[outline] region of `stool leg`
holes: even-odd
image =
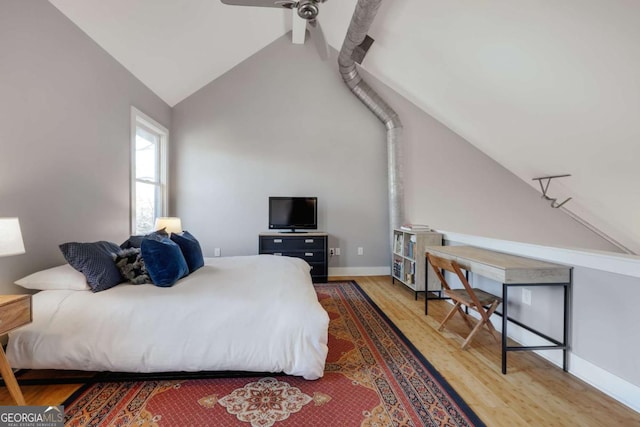
[[[442,331],[444,328],[445,323],[454,315],[456,311],[461,310],[460,307],[461,304],[457,301],[454,307],[453,307],[440,324],[438,328],[438,331]]]
[[[469,319],[468,310],[468,306],[465,305],[466,309],[466,313],[461,307],[458,307],[458,310],[463,318],[463,319],[467,325],[472,331],[475,326],[474,323]]]
[[[476,325],[463,343],[461,348],[464,350],[466,347],[471,341],[474,336],[481,328],[486,322],[484,319],[480,319]]]
[[[486,324],[489,331],[493,337],[495,341],[499,344],[500,342],[496,334],[497,332],[489,319],[493,313],[497,308],[500,302],[501,301],[494,301],[487,312],[487,320]]]

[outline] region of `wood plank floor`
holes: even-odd
[[[388,276],[354,278],[357,282],[405,335],[444,377],[488,426],[640,426],[640,414],[619,403],[601,392],[531,352],[509,352],[508,375],[502,375],[500,347],[486,330],[480,331],[465,351],[459,348],[470,330],[458,314],[448,322],[446,331],[438,332],[436,328],[452,306],[444,301],[429,301],[429,316],[424,316],[424,298],[420,297],[415,301],[413,292],[400,283],[393,284]]]
[[[449,322],[446,332],[438,332],[436,328],[450,306],[445,301],[430,301],[430,315],[425,317],[423,296],[415,302],[413,293],[401,284],[393,284],[388,276],[353,278],[447,380],[488,426],[640,426],[640,414],[632,410],[531,352],[517,352],[509,354],[508,375],[502,375],[500,371],[500,348],[486,331],[479,332],[467,351],[460,350],[460,346],[469,329],[458,316]],[[70,385],[22,386],[27,405],[50,405],[62,403],[78,386]],[[5,388],[0,388],[0,405],[13,405],[12,401]],[[331,278],[335,280],[349,278]]]

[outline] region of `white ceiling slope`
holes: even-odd
[[[56,7],[133,74],[172,107],[240,62],[260,50],[291,29],[290,18],[286,19],[286,12],[273,8],[228,7],[215,0],[49,0]]]
[[[376,40],[363,65],[366,69],[527,182],[539,189],[533,177],[569,173],[573,176],[553,181],[548,189],[552,198],[574,197],[565,207],[635,253],[640,253],[640,31],[640,2],[633,0],[563,0],[483,1],[385,0],[369,34]],[[275,9],[225,6],[214,0],[49,0],[83,30],[171,106],[177,103],[289,30],[290,13]],[[329,0],[322,5],[319,18],[330,45],[339,50],[357,0]]]

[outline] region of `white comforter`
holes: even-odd
[[[318,302],[309,274],[309,266],[300,259],[267,255],[206,259],[206,265],[168,289],[145,285],[122,284],[102,292],[56,290],[42,291],[33,296],[33,323],[10,333],[6,356],[13,368],[132,372],[203,371],[237,370],[263,372],[281,372],[314,380],[322,376],[327,353],[328,315]]]

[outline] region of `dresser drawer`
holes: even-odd
[[[326,276],[327,272],[326,271],[326,264],[325,264],[321,262],[310,262],[309,264],[311,268],[311,272],[310,272],[312,276]]]
[[[325,241],[322,237],[275,237],[269,236],[260,238],[261,250],[271,251],[274,250],[282,250],[293,249],[297,250],[312,249],[324,249]]]
[[[31,305],[31,295],[23,295],[25,296],[15,297],[8,300],[4,298],[0,299],[0,335],[4,334],[18,327],[26,324],[32,322]]]
[[[324,282],[327,280],[328,262],[328,255],[327,250],[328,236],[326,233],[302,234],[280,233],[277,234],[270,233],[259,235],[259,253],[280,256],[286,256],[299,258],[305,260],[311,267],[311,277],[314,282]]]
[[[313,262],[324,262],[324,253],[321,251],[270,251],[264,253],[280,256],[285,256],[299,258],[303,259],[310,263]]]

